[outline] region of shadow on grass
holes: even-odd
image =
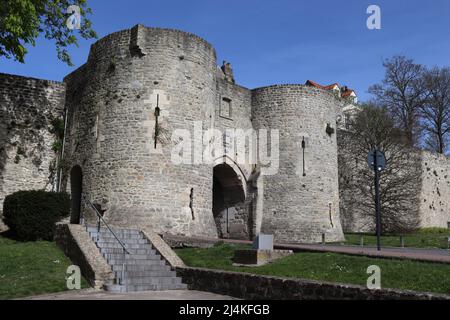
[[[21,241],[15,233],[11,230],[5,230],[7,231],[0,232],[0,237],[2,237],[6,239],[20,242]]]

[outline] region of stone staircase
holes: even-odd
[[[101,227],[99,235],[96,227],[87,227],[87,231],[114,272],[115,278],[114,283],[106,285],[105,290],[115,292],[149,291],[162,290],[170,290],[187,289],[187,285],[182,283],[181,278],[177,277],[176,273],[156,251],[150,243],[139,230],[123,229],[113,229],[114,232],[126,247],[130,254],[124,253],[121,245],[109,230]]]

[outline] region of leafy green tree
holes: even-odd
[[[86,16],[92,13],[85,0],[0,0],[0,57],[12,58],[19,62],[24,63],[27,52],[26,46],[29,45],[35,46],[36,40],[39,35],[43,34],[45,38],[55,42],[58,58],[69,65],[73,66],[67,47],[71,45],[78,45],[76,34],[77,32],[84,39],[96,38],[97,36],[91,26],[91,22]],[[81,19],[79,28],[69,28],[66,21],[72,16],[71,12],[68,12],[68,8],[73,5],[78,6]]]

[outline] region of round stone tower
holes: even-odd
[[[71,188],[74,199],[72,221],[77,222],[83,218],[93,222],[92,210],[87,209],[86,202],[81,199],[85,196],[104,210],[106,221],[115,226],[138,227],[148,226],[157,232],[176,234],[217,237],[217,230],[212,213],[212,198],[213,164],[202,164],[194,158],[193,146],[202,144],[202,136],[194,133],[194,126],[197,133],[210,127],[215,98],[216,56],[215,51],[209,43],[192,34],[176,30],[149,28],[138,25],[131,29],[114,33],[98,41],[92,46],[87,63],[67,77],[67,128],[64,152],[67,185]],[[173,160],[173,149],[180,150],[180,144],[184,147],[183,164]],[[172,141],[174,130],[180,130],[186,134]]]
[[[343,233],[340,222],[339,207],[336,125],[336,105],[340,102],[332,93],[319,89],[302,85],[276,85],[252,90],[252,116],[255,129],[279,130],[279,168],[277,173],[263,176],[263,214],[261,226],[261,233],[274,234],[275,241],[288,243],[303,242],[320,242],[324,233],[326,241],[338,241],[343,239]]]

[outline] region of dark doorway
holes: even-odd
[[[242,182],[232,167],[226,164],[221,164],[214,167],[213,182],[213,213],[219,236],[220,238],[248,239],[248,228],[247,224],[248,220],[247,206],[245,206],[245,198],[244,187]]]
[[[81,209],[82,187],[82,171],[81,167],[77,165],[72,168],[70,173],[71,195],[72,204],[71,209],[71,214],[70,223],[75,224],[79,224],[81,216]]]

